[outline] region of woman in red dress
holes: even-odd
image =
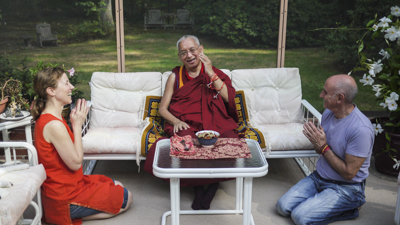
[[[48,68],[38,72],[34,79],[34,89],[37,96],[31,111],[35,123],[34,142],[38,153],[39,161],[45,168],[47,177],[41,188],[44,213],[42,219],[44,223],[55,224],[81,224],[82,220],[101,219],[112,217],[127,210],[132,203],[132,194],[121,183],[103,175],[83,175],[82,169],[83,153],[81,130],[88,112],[87,102],[83,99],[79,99],[75,107],[70,114],[70,118],[73,134],[62,116],[63,106],[72,102],[71,95],[74,86],[70,83],[63,69],[57,68]]]

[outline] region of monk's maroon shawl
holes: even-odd
[[[174,86],[175,91],[172,96],[169,108],[169,111],[176,117],[182,121],[186,122],[190,127],[190,131],[196,132],[202,130],[213,130],[218,132],[221,134],[227,131],[233,130],[237,128],[238,118],[235,101],[235,90],[232,86],[230,78],[220,70],[214,67],[213,68],[214,71],[225,84],[228,89],[229,102],[225,103],[219,94],[216,99],[214,97],[218,92],[214,89],[208,88],[207,85],[210,81],[210,77],[205,73],[201,73],[195,78],[185,83],[182,87],[178,89]],[[165,128],[166,133],[172,136],[173,134],[173,125],[166,123]],[[176,80],[179,84],[179,71],[180,67],[176,67],[173,71],[176,76]],[[182,78],[186,75],[186,69],[183,67]]]

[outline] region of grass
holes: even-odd
[[[117,54],[115,37],[87,41],[80,43],[65,44],[61,43],[59,47],[47,46],[42,48],[34,47],[29,48],[21,46],[22,40],[15,39],[9,32],[14,32],[14,37],[31,31],[32,29],[20,27],[14,29],[12,25],[6,28],[6,32],[1,32],[0,37],[3,41],[0,46],[3,44],[7,56],[13,64],[17,64],[22,58],[26,57],[28,66],[35,66],[38,61],[61,63],[67,69],[74,67],[81,82],[77,87],[85,93],[85,98],[90,100],[90,91],[88,83],[92,73],[97,71],[108,72],[117,72]],[[133,72],[156,71],[162,72],[169,71],[176,66],[181,64],[177,55],[176,42],[182,35],[192,32],[187,30],[151,30],[135,29],[125,26],[125,62],[126,72]],[[320,48],[286,49],[285,67],[299,67],[301,75],[303,98],[308,100],[319,111],[323,110],[323,103],[319,96],[325,81],[331,75],[349,72],[340,70],[335,65],[334,55]],[[234,48],[226,44],[222,44],[211,38],[199,35],[206,52],[215,67],[223,69],[270,68],[276,67],[276,49],[262,49]],[[374,97],[371,87],[364,87],[359,84],[359,93],[355,102],[362,111],[377,111],[381,110],[376,102],[371,101]],[[8,40],[6,45],[3,40]],[[356,77],[357,83],[360,78]]]

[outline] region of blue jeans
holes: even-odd
[[[81,206],[70,204],[70,211],[71,219],[81,218],[92,215],[104,212],[93,209]],[[127,204],[128,198],[128,192],[126,188],[124,188],[124,199],[121,208],[125,208]]]
[[[315,170],[313,173],[300,181],[278,200],[276,207],[279,214],[286,217],[290,216],[296,224],[326,224],[338,221],[346,220],[358,217],[359,213],[357,208],[365,203],[365,196],[364,192],[365,186],[365,182],[354,184],[344,182],[330,181],[322,178]]]

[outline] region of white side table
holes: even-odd
[[[166,225],[166,217],[171,215],[171,225],[179,225],[179,216],[185,214],[243,214],[243,225],[255,224],[251,214],[252,188],[253,177],[262,177],[268,173],[268,164],[264,156],[258,143],[254,140],[246,139],[248,145],[253,158],[223,159],[210,160],[200,159],[181,159],[170,156],[170,139],[165,139],[158,142],[157,143],[153,165],[153,172],[155,176],[162,178],[170,178],[171,210],[165,213],[162,217],[161,224]],[[235,209],[229,210],[180,210],[180,178],[236,178],[236,200]]]
[[[25,126],[26,143],[27,142],[33,145],[32,137],[31,126],[31,122],[32,116],[28,116],[24,118],[19,120],[4,120],[0,119],[0,131],[2,131],[2,137],[4,142],[9,141],[8,129],[9,130],[18,127]],[[10,148],[6,148],[5,151],[5,157],[6,163],[11,163],[11,157]],[[28,150],[29,158],[31,154]]]

